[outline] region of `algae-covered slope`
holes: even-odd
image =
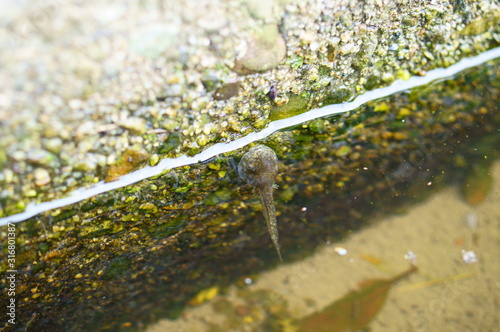
[[[222,288],[240,276],[252,274],[272,266],[277,260],[262,214],[260,200],[251,187],[239,179],[235,166],[248,148],[230,154],[221,155],[205,163],[173,169],[161,175],[115,191],[99,195],[75,205],[46,212],[15,225],[16,323],[13,330],[69,330],[84,331],[102,329],[139,328],[163,315],[176,315],[185,303],[201,290],[216,285]],[[274,191],[282,255],[285,262],[303,257],[313,250],[321,237],[337,238],[355,230],[385,212],[401,210],[409,200],[425,197],[444,184],[464,178],[474,163],[487,170],[488,162],[498,157],[499,99],[500,68],[497,60],[466,71],[453,79],[399,94],[387,99],[369,103],[357,110],[346,114],[319,119],[277,132],[261,143],[274,150],[279,160],[278,188]],[[8,228],[2,228],[0,235],[3,246],[2,277],[10,268],[7,259]],[[1,307],[7,306],[9,283],[2,279]]]
[[[7,1],[3,9],[3,20],[0,24],[0,132],[0,217],[24,211],[28,204],[60,198],[77,188],[91,185],[101,180],[112,181],[121,175],[148,164],[153,165],[166,156],[193,155],[215,143],[227,142],[264,128],[273,120],[291,116],[322,105],[349,100],[363,92],[440,67],[446,67],[465,57],[471,56],[500,45],[499,1],[356,1],[274,0],[208,1],[192,0],[177,2],[155,0],[115,2],[55,0],[36,3]]]

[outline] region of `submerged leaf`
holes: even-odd
[[[336,332],[363,329],[372,320],[382,307],[385,302],[388,292],[393,284],[417,270],[417,266],[412,266],[410,269],[390,279],[369,279],[360,283],[360,289],[356,291],[352,291],[342,298],[336,301],[320,312],[311,315],[306,317],[299,322],[299,331],[308,332]]]

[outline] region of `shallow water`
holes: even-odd
[[[418,271],[395,284],[389,292],[387,300],[374,320],[368,325],[371,331],[495,331],[500,323],[498,314],[500,264],[498,260],[500,253],[500,163],[496,162],[490,171],[495,181],[492,190],[483,203],[473,206],[466,203],[458,185],[441,190],[429,199],[402,213],[386,216],[373,225],[353,234],[342,241],[332,242],[326,238],[317,240],[317,249],[312,256],[298,262],[282,265],[273,270],[256,275],[243,276],[239,282],[204,304],[191,307],[178,320],[163,320],[148,328],[148,332],[167,331],[295,331],[293,322],[320,310],[346,295],[349,291],[358,289],[361,281],[371,278],[387,279],[407,269],[410,264],[407,257],[410,250],[414,255]],[[477,261],[470,260],[470,252],[476,256]]]

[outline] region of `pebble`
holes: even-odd
[[[47,139],[44,141],[44,145],[47,150],[52,153],[57,154],[61,152],[63,144],[63,142],[61,138],[56,137],[54,138]]]
[[[462,257],[463,261],[467,264],[477,263],[478,262],[477,257],[474,251],[470,250],[471,251],[462,250]]]
[[[120,123],[121,126],[127,129],[136,134],[141,135],[145,133],[146,131],[146,120],[142,118],[136,117],[132,117],[126,119]]]
[[[49,182],[50,184],[51,178],[49,173],[46,169],[42,168],[36,168],[34,172],[35,182],[36,185],[40,187],[47,185]]]

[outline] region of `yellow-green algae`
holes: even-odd
[[[292,95],[285,104],[278,106],[273,107],[270,112],[269,117],[269,121],[274,121],[283,119],[295,116],[307,111],[307,100],[301,97],[296,95]]]

